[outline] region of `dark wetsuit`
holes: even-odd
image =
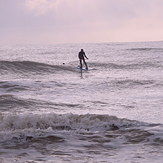
[[[87,70],[88,68],[88,67],[85,61],[85,58],[89,59],[86,57],[88,56],[86,56],[84,51],[82,49],[79,53],[78,58],[79,56],[80,64],[81,69],[82,67],[82,59],[86,67]]]

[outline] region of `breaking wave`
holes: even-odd
[[[61,134],[60,137],[57,137],[58,134],[62,132],[68,132],[72,134],[77,134],[79,137],[84,134],[87,138],[89,135],[89,140],[94,141],[99,141],[105,137],[105,141],[112,140],[117,141],[122,139],[126,141],[122,143],[129,143],[133,144],[138,143],[148,143],[163,144],[163,139],[161,135],[162,129],[158,129],[163,127],[159,124],[150,124],[142,122],[125,119],[120,119],[114,116],[105,115],[87,114],[83,115],[69,114],[58,114],[52,113],[54,114],[22,114],[0,115],[0,135],[1,141],[15,140],[16,141],[29,141],[33,139],[38,139],[42,138],[47,139],[56,138],[64,140],[67,139],[64,134]],[[98,133],[101,138],[93,137],[93,135]],[[92,134],[92,138],[90,137]]]

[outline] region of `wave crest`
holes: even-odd
[[[58,65],[51,65],[43,63],[38,62],[26,61],[0,61],[0,66],[1,72],[0,72],[1,74],[10,73],[18,73],[22,74],[27,73],[32,73],[36,74],[41,73],[39,74],[46,73],[54,73],[58,71],[64,71],[62,70],[69,71],[73,71],[73,69],[69,67]]]

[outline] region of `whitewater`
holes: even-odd
[[[162,163],[163,157],[163,52],[163,42],[140,42],[118,43],[67,44],[41,45],[26,45],[0,46],[0,151],[0,162],[5,163],[15,162],[26,163],[63,163],[67,162],[76,163],[119,163],[147,163],[151,162],[158,163]],[[89,70],[87,71],[76,69],[79,66],[78,53],[83,48],[89,60],[86,60]]]

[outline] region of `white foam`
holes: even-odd
[[[41,132],[46,133],[52,134],[53,133],[57,130],[66,130],[73,131],[75,130],[96,132],[104,132],[107,130],[113,130],[126,128],[130,127],[134,127],[138,126],[145,125],[145,123],[138,122],[136,121],[132,121],[125,119],[120,119],[114,116],[104,115],[86,114],[86,115],[64,114],[58,115],[60,114],[51,113],[53,114],[19,114],[1,115],[0,120],[0,133],[2,138],[3,136],[3,140],[6,139],[11,139],[14,137],[20,137],[20,135],[33,136],[33,137],[38,136]]]

